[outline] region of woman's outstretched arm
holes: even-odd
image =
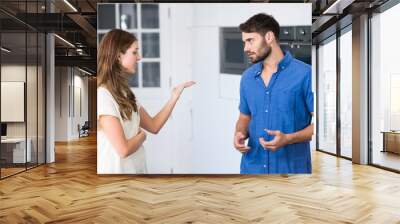
[[[143,107],[140,107],[139,114],[140,112],[140,126],[144,129],[151,133],[156,134],[160,131],[162,127],[163,127],[170,116],[180,96],[184,89],[189,87],[195,84],[195,82],[191,81],[189,82],[182,83],[175,87],[172,92],[171,97],[161,110],[158,112],[156,116],[152,117],[151,117]]]

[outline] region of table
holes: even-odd
[[[22,163],[31,162],[31,148],[32,142],[30,138],[24,139],[26,138],[8,138],[4,139],[1,139],[1,157],[6,160],[6,163]],[[26,154],[25,151],[25,145],[26,141],[28,143],[26,149]]]
[[[383,133],[383,148],[382,152],[389,152],[393,153],[400,154],[400,131],[384,131],[380,132]]]

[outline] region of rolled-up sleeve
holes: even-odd
[[[311,69],[309,69],[303,83],[303,87],[302,89],[306,104],[307,108],[310,113],[314,112],[314,94],[312,90],[312,78]]]
[[[252,114],[251,113],[248,106],[245,90],[245,81],[243,77],[242,78],[240,84],[240,96],[239,111],[244,114],[248,115]]]

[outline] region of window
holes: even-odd
[[[160,87],[160,42],[159,19],[159,9],[157,4],[128,4],[119,4],[120,13],[120,28],[122,29],[126,28],[126,30],[133,33],[139,40],[139,47],[142,58],[141,63],[138,64],[138,68],[135,74],[130,77],[129,84],[133,87],[140,87],[144,88],[153,87],[153,88]],[[130,18],[129,23],[124,26],[123,17]]]
[[[4,178],[11,175],[18,173],[45,163],[46,150],[45,145],[45,67],[46,54],[45,50],[46,40],[45,34],[37,30],[26,26],[5,14],[0,11],[0,16],[4,20],[10,21],[7,23],[3,23],[0,32],[0,67],[1,95],[0,102],[1,120],[0,122],[2,127],[6,127],[6,130],[2,130],[2,138],[0,146],[0,178]],[[25,13],[40,13],[42,12],[39,6],[44,4],[43,0],[33,2],[21,2],[18,4],[21,8],[21,15]]]
[[[119,6],[120,14],[120,28],[125,30],[130,29],[137,29],[138,25],[137,9],[137,5],[135,4],[122,4]]]
[[[293,26],[291,27],[280,27],[280,33],[279,37],[281,48],[285,51],[289,51],[292,55],[294,57],[310,65],[311,65],[311,26]]]
[[[115,25],[116,20],[115,15],[115,6],[111,4],[102,4],[98,6],[98,29],[110,29],[114,28],[116,24]]]
[[[98,13],[100,18],[103,12],[113,16],[109,21],[99,20],[98,28],[98,42],[100,42],[105,33],[114,28],[119,28],[131,33],[134,34],[139,41],[139,49],[142,59],[138,64],[137,72],[130,77],[128,82],[131,87],[142,88],[157,88],[161,87],[160,74],[160,65],[161,61],[160,46],[160,32],[159,9],[158,4],[149,4],[121,3],[119,4],[98,4]]]
[[[390,74],[390,130],[393,131],[400,131],[400,101],[398,97],[399,95],[400,97],[400,73],[398,74]]]
[[[318,69],[317,73],[318,79],[318,97],[317,101],[318,107],[318,149],[328,152],[336,154],[336,138],[337,134],[336,111],[336,75],[337,77],[336,68],[336,36],[334,36],[318,47]]]
[[[249,60],[244,52],[244,45],[242,39],[240,30],[237,28],[232,28],[221,28],[220,31],[221,38],[220,41],[220,72],[230,74],[237,74],[241,75],[246,68],[250,66]]]
[[[241,75],[245,69],[252,65],[244,51],[244,45],[242,38],[241,31],[235,27],[224,27],[220,29],[220,72],[227,74],[237,74]],[[292,55],[294,57],[308,64],[311,64],[311,26],[292,26],[290,27],[281,27],[279,37],[280,41],[280,45],[283,51],[289,51]]]
[[[351,26],[349,26],[347,30],[343,31],[343,33],[340,37],[340,145],[340,151],[342,156],[350,158],[352,157],[352,37]]]
[[[370,119],[372,123],[370,127],[372,146],[371,162],[375,165],[386,167],[391,169],[400,170],[400,102],[399,98],[400,94],[400,65],[397,58],[400,47],[397,43],[400,37],[397,27],[400,20],[400,3],[379,14],[375,14],[371,19],[371,78],[370,83],[371,87],[370,110]]]

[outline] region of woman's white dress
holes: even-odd
[[[143,145],[134,153],[125,158],[120,157],[115,149],[105,134],[100,128],[98,123],[97,138],[97,174],[138,174],[147,173],[145,150]],[[97,123],[101,115],[109,115],[117,117],[120,121],[124,131],[127,140],[138,134],[140,128],[140,117],[138,112],[134,112],[133,112],[130,120],[123,121],[121,117],[118,105],[109,91],[103,87],[97,87]],[[138,103],[138,111],[140,107]]]

